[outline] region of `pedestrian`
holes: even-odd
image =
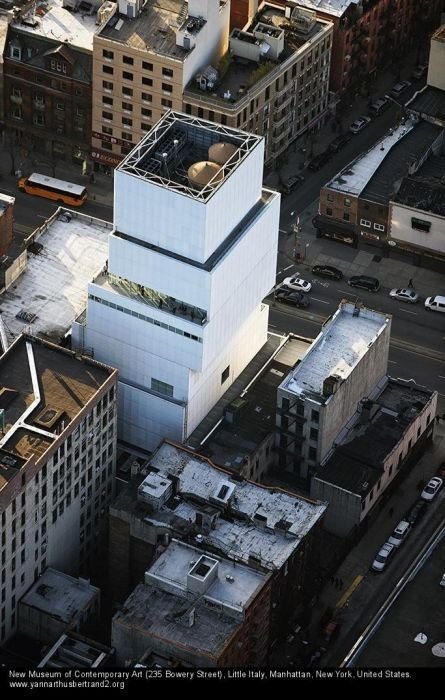
[[[413,288],[414,284],[413,286],[413,280],[411,279],[409,279],[408,286],[409,288]]]

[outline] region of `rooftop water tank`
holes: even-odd
[[[211,161],[200,161],[190,166],[188,170],[188,178],[191,185],[197,189],[203,189],[212,179],[212,185],[216,185],[222,181],[224,177],[224,175],[219,164]]]
[[[236,146],[230,143],[222,142],[218,142],[209,147],[208,154],[210,160],[221,165],[227,162],[232,155],[236,152],[237,148]]]

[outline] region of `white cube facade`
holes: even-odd
[[[267,340],[268,309],[260,302],[274,285],[279,221],[279,194],[262,189],[263,138],[171,112],[162,119],[116,170],[114,232],[110,235],[108,268],[90,284],[83,345],[93,350],[95,358],[108,362],[119,369],[120,433],[122,440],[151,451],[165,437],[184,441]],[[210,161],[211,145],[220,144],[224,162]]]

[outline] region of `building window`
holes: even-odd
[[[112,91],[113,89],[113,83],[108,81],[102,81],[103,89],[107,91]]]
[[[11,92],[11,96],[20,98],[22,95],[21,89],[16,87],[12,87]]]
[[[122,123],[124,126],[128,126],[132,127],[132,119],[124,117],[122,119]]]
[[[343,218],[345,221],[349,221],[350,219],[350,214],[345,212],[344,214],[343,212]]]
[[[16,59],[21,60],[21,49],[20,47],[12,46],[10,48],[10,57]]]
[[[132,141],[132,134],[127,132],[122,132],[121,136],[123,140]]]
[[[311,428],[310,431],[310,439],[315,441],[318,440],[318,430],[315,428]]]
[[[111,76],[114,72],[114,70],[112,66],[103,65],[102,68],[103,73],[110,74]]]
[[[369,220],[361,219],[360,220],[360,225],[366,227],[370,228],[371,226],[371,222]]]
[[[153,71],[153,64],[145,61],[143,61],[142,64],[142,68],[145,70]]]
[[[113,114],[109,112],[103,111],[102,114],[103,119],[110,121],[112,121],[113,117]]]
[[[104,96],[103,95],[102,100],[103,104],[109,106],[113,106],[113,98],[108,97]]]
[[[351,205],[351,200],[349,198],[345,198],[344,201],[344,206],[346,207],[350,207]]]
[[[152,115],[152,110],[146,108],[142,108],[141,111],[141,115],[149,117],[153,116]]]
[[[173,90],[173,89],[172,85],[164,83],[162,83],[162,89],[164,93],[172,94]]]
[[[151,129],[151,125],[147,123],[141,123],[141,130],[144,131],[149,131]]]
[[[429,232],[431,227],[431,222],[413,217],[411,219],[411,227],[416,230],[418,230],[424,232]]]
[[[308,459],[312,461],[316,461],[317,459],[317,449],[314,447],[309,447],[308,458]]]
[[[315,410],[312,410],[311,415],[311,421],[318,424],[319,422],[319,412]]]
[[[326,209],[326,213],[328,216],[332,216],[333,212],[332,208],[329,207]]]
[[[65,110],[65,106],[64,103],[56,102],[55,107],[56,110],[59,111],[63,111]]]
[[[153,84],[153,80],[150,78],[143,77],[142,80],[142,84],[146,86],[150,86],[150,88]]]
[[[301,417],[305,416],[304,415],[304,404],[303,402],[299,402],[296,407],[296,414]]]
[[[332,202],[334,201],[334,198],[332,194],[327,194],[327,201]]]
[[[151,378],[151,389],[156,392],[171,397],[173,397],[174,390],[174,386],[154,378]]]
[[[122,94],[126,96],[131,97],[133,96],[133,89],[128,87],[122,87]]]
[[[11,114],[12,118],[18,120],[22,120],[22,112],[21,107],[14,107],[12,110]]]
[[[131,112],[133,109],[132,104],[127,102],[122,102],[122,109],[125,111]]]
[[[149,93],[143,92],[142,91],[141,96],[142,101],[151,103],[152,101],[152,95]]]
[[[122,77],[123,79],[133,81],[133,74],[127,71],[123,71],[122,73]]]
[[[221,384],[222,384],[229,378],[230,370],[230,365],[225,368],[226,369],[222,372],[221,379]]]
[[[129,65],[133,65],[134,63],[134,59],[131,57],[127,56],[123,56],[123,63]]]
[[[385,230],[385,226],[380,224],[376,224],[375,222],[374,227],[374,229],[384,232]]]
[[[44,114],[35,114],[33,117],[33,124],[36,126],[42,127],[45,126]]]
[[[106,50],[104,49],[102,52],[103,58],[107,59],[108,60],[113,60],[114,58],[114,54],[112,51]]]
[[[162,74],[164,77],[173,78],[173,70],[169,68],[164,68],[166,67],[162,68]]]
[[[172,108],[172,101],[164,98],[161,101],[161,105],[164,107],[168,108]]]

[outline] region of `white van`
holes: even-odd
[[[402,520],[397,526],[388,540],[388,543],[393,545],[394,547],[398,547],[404,541],[408,534],[410,530],[410,524],[406,521]]]
[[[445,296],[435,295],[437,296],[432,296],[427,298],[425,302],[425,308],[428,310],[433,310],[441,312],[445,312]]]

